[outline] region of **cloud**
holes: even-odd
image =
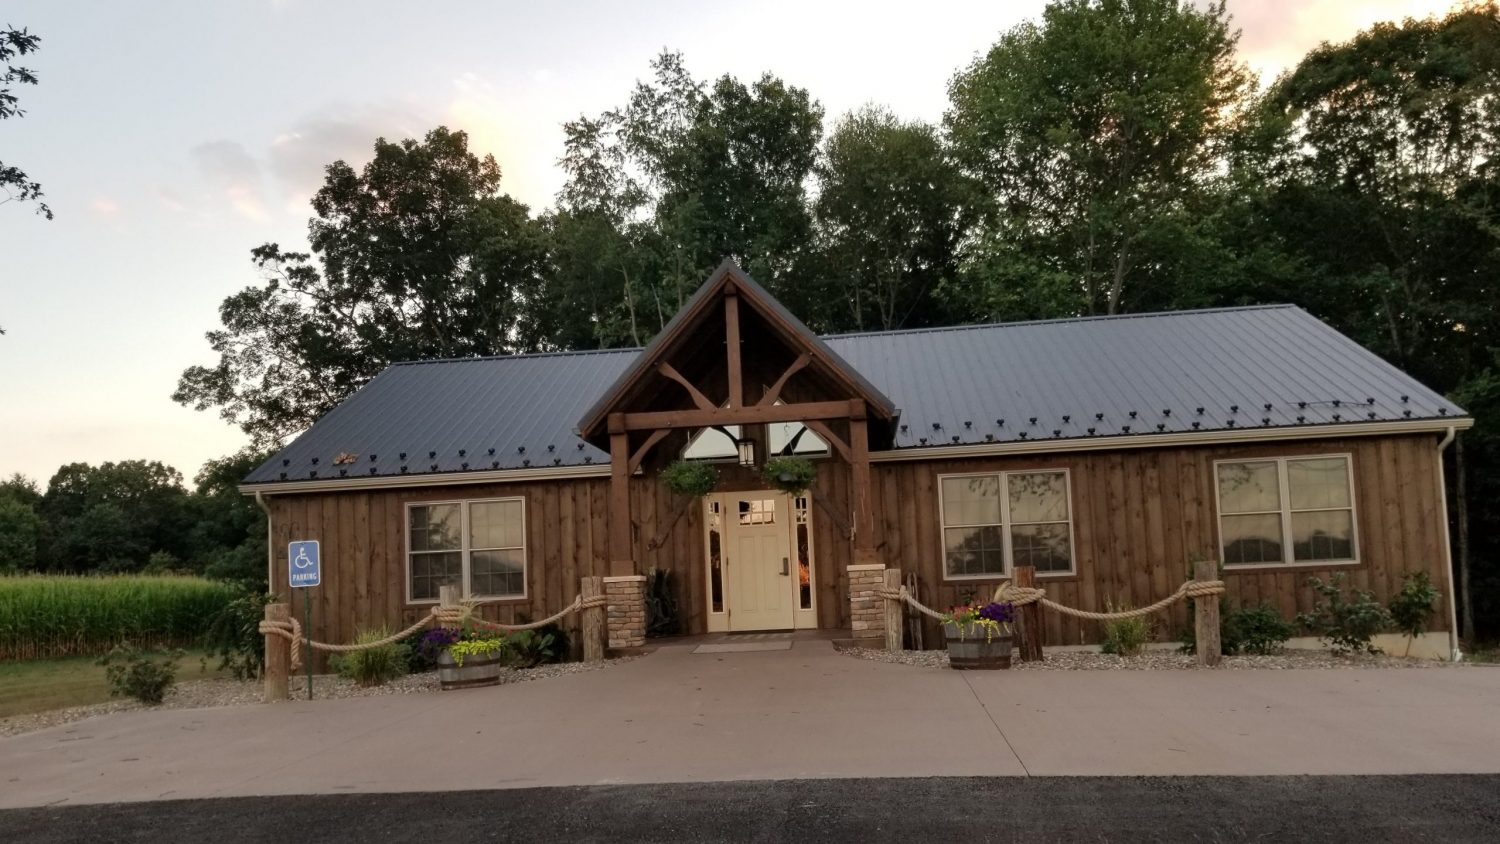
[[[243,216],[258,222],[266,220],[268,216],[263,191],[264,184],[260,164],[240,143],[228,140],[217,140],[198,145],[190,151],[201,175],[210,186],[227,200],[232,208]]]
[[[1277,0],[1264,2],[1234,2],[1230,8],[1234,24],[1241,32],[1239,47],[1241,56],[1268,84],[1278,74],[1295,66],[1305,54],[1322,43],[1346,41],[1379,21],[1399,21],[1407,17],[1421,18],[1444,13],[1455,5],[1451,0],[1363,0],[1359,2],[1344,0]]]
[[[346,161],[357,169],[371,159],[376,139],[382,137],[392,140],[421,136],[441,122],[440,114],[421,106],[396,101],[362,106],[332,106],[300,120],[274,138],[267,153],[269,169],[292,204],[300,211],[306,211],[306,201],[322,184],[326,166],[338,160]]]
[[[98,196],[91,201],[88,207],[91,212],[104,216],[114,216],[120,209],[119,204],[114,200],[106,196]]]

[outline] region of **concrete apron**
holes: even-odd
[[[255,795],[451,790],[586,784],[843,777],[1206,774],[1347,774],[1500,772],[1500,669],[1268,671],[959,672],[862,661],[837,654],[827,642],[799,641],[785,651],[693,654],[690,646],[670,646],[624,665],[541,681],[454,692],[213,709],[118,713],[0,741],[0,807]]]

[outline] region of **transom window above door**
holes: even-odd
[[[790,453],[805,456],[826,455],[829,451],[829,444],[800,422],[779,422],[766,425],[766,441],[770,456],[780,455],[791,444]],[[681,455],[686,460],[717,461],[735,460],[738,456],[735,440],[742,436],[740,425],[727,425],[721,430],[717,428],[708,428],[700,430],[692,436]],[[786,404],[778,399],[774,404],[781,405]]]
[[[1215,463],[1222,558],[1226,567],[1277,565],[1304,565],[1357,562],[1357,548],[1351,463],[1347,455],[1219,462]]]
[[[1073,572],[1071,508],[1068,475],[1065,470],[1052,470],[939,476],[939,504],[942,526],[945,579],[991,579],[1007,576],[1016,565],[1033,565],[1039,574],[1064,574]]]
[[[525,501],[520,498],[408,504],[408,601],[413,602],[438,601],[440,586],[459,585],[465,598],[524,598],[526,592]]]

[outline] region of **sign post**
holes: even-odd
[[[321,585],[320,545],[318,540],[302,540],[290,542],[288,548],[289,575],[288,582],[291,588],[308,588]],[[312,630],[311,609],[311,591],[304,592],[304,635],[310,643]],[[313,699],[313,686],[312,651],[309,647],[304,659],[306,670],[307,692],[308,701]]]

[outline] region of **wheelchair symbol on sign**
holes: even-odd
[[[315,564],[307,555],[306,546],[301,546],[298,551],[298,555],[293,562],[294,566],[299,569],[304,569]]]

